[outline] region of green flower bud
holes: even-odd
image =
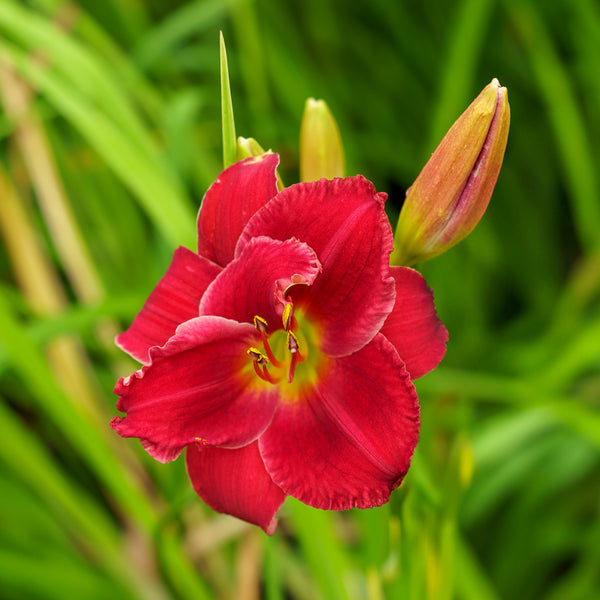
[[[326,103],[322,100],[317,100],[310,98],[306,101],[300,134],[300,180],[304,182],[317,180],[321,178],[331,179],[345,176],[345,166],[344,153],[340,133],[336,122]]]

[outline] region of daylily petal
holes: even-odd
[[[189,477],[197,494],[214,510],[231,515],[260,526],[269,535],[274,534],[277,524],[276,513],[286,497],[283,491],[275,485],[265,469],[264,464],[258,450],[257,441],[247,446],[237,449],[225,449],[210,447],[202,448],[197,444],[189,445],[186,451],[186,464]]]
[[[172,262],[164,276],[159,282],[128,329],[116,337],[116,344],[135,359],[143,363],[148,363],[148,351],[153,346],[163,346],[175,332],[178,325],[197,316],[200,299],[208,286],[222,269],[218,266],[184,247],[180,247],[175,251]]]
[[[243,252],[223,270],[206,291],[200,304],[200,315],[217,315],[241,322],[252,322],[256,314],[266,320],[271,331],[281,328],[282,307],[278,300],[286,289],[296,284],[311,285],[322,269],[314,252],[309,246],[294,239],[284,241],[274,240],[264,236],[254,238],[246,245]]]
[[[226,265],[234,258],[234,251],[239,235],[252,215],[277,194],[276,168],[280,159],[277,154],[267,153],[261,156],[249,158],[234,164],[220,174],[216,181],[208,190],[202,202],[198,217],[198,253],[222,266]]]
[[[422,376],[435,368],[444,356],[448,339],[448,333],[436,314],[433,296],[424,279],[417,271],[406,267],[391,267],[390,271],[396,282],[396,302],[392,311],[385,322],[380,332],[394,345],[405,364],[413,380]]]
[[[148,452],[157,460],[166,462],[177,457],[185,445],[195,442],[228,447],[239,447],[249,444],[259,436],[270,423],[278,395],[276,387],[260,388],[256,386],[256,378],[252,369],[244,369],[250,359],[245,352],[260,339],[253,326],[217,317],[198,317],[181,325],[171,339],[162,347],[153,347],[150,351],[151,363],[116,384],[115,392],[121,396],[117,404],[117,410],[127,413],[127,417],[115,417],[110,424],[122,437],[138,437]]]
[[[394,348],[384,336],[377,334],[372,342],[356,353],[343,358],[331,359],[315,385],[306,387],[296,400],[280,403],[270,426],[259,439],[259,447],[267,470],[275,483],[287,493],[312,506],[323,509],[345,510],[354,507],[365,508],[378,506],[388,501],[391,491],[400,483],[408,469],[419,431],[419,411],[416,393],[408,373]]]
[[[377,193],[371,183],[361,176],[297,184],[283,190],[251,218],[241,235],[236,250],[237,257],[254,236],[264,235],[283,240],[294,237],[308,244],[316,253],[323,267],[323,272],[309,292],[300,292],[298,299],[310,317],[319,323],[321,330],[321,350],[329,355],[342,356],[358,350],[373,338],[382,325],[393,306],[395,295],[393,278],[389,274],[389,255],[392,249],[392,232],[384,210],[385,194]]]

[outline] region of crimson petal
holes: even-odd
[[[392,311],[380,331],[395,347],[407,367],[412,379],[418,378],[435,368],[444,356],[448,339],[448,332],[437,316],[432,293],[422,276],[415,270],[405,267],[391,267],[391,273],[396,283],[396,302]]]
[[[384,211],[385,194],[377,193],[371,183],[361,176],[297,184],[283,190],[251,218],[241,235],[236,250],[237,257],[254,236],[264,235],[281,240],[294,237],[308,244],[316,253],[323,267],[323,273],[310,290],[299,290],[296,299],[299,305],[303,305],[310,318],[319,323],[321,332],[321,350],[328,355],[341,356],[352,353],[367,344],[379,330],[393,306],[395,294],[393,278],[389,277],[389,257],[393,243],[392,231]]]
[[[268,153],[258,157],[251,157],[234,164],[221,173],[215,182],[205,194],[198,217],[198,253],[223,267],[232,260],[239,235],[251,216],[277,193],[276,169],[279,161],[278,154]]]
[[[200,299],[207,287],[221,270],[219,266],[198,255],[183,246],[175,251],[171,265],[151,294],[129,328],[123,333],[117,336],[116,341],[118,346],[137,360],[146,364],[149,358],[148,351],[153,346],[162,346],[174,333],[178,325],[197,316]]]
[[[186,461],[187,471],[195,491],[210,507],[219,512],[228,514],[260,526],[269,535],[274,534],[277,524],[276,513],[285,499],[285,493],[275,485],[266,471],[258,450],[257,441],[240,449],[202,448],[196,444],[189,445],[186,451]]]
[[[252,322],[256,315],[266,320],[270,331],[282,328],[281,318],[283,307],[280,300],[286,289],[296,284],[311,285],[321,270],[320,264],[313,250],[305,244],[293,239],[284,241],[274,240],[267,237],[256,237],[249,241],[242,253],[224,269],[206,291],[200,304],[200,315],[216,315],[242,322]]]
[[[408,469],[419,431],[419,410],[417,396],[409,375],[393,346],[383,335],[377,334],[371,343],[353,355],[330,360],[316,384],[305,389],[295,401],[280,403],[271,424],[258,441],[265,465],[274,482],[287,493],[316,508],[340,510],[378,506],[388,501],[390,493],[401,481]]]
[[[270,423],[278,396],[276,387],[257,388],[255,375],[252,369],[245,368],[251,362],[246,352],[249,347],[255,345],[260,338],[252,326],[217,317],[199,317],[182,324],[164,347],[155,347],[150,350],[150,364],[118,382],[114,392],[121,395],[117,403],[117,410],[128,414],[124,417],[115,417],[110,424],[122,437],[138,437],[151,456],[162,462],[171,461],[179,455],[184,446],[194,442],[230,447],[241,447],[254,441]]]

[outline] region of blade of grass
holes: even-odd
[[[280,555],[281,551],[281,542],[277,537],[269,536],[265,541],[265,559],[263,565],[263,573],[265,589],[265,600],[285,600],[282,582],[282,560]]]
[[[298,538],[303,555],[320,590],[323,598],[329,600],[347,600],[351,597],[348,590],[344,584],[347,580],[350,572],[348,558],[345,554],[342,546],[338,540],[338,536],[334,533],[331,513],[317,510],[307,506],[292,498],[288,498],[286,505],[289,509],[295,532]]]
[[[0,234],[4,241],[13,270],[27,304],[34,314],[50,316],[58,314],[67,306],[67,298],[61,286],[59,275],[51,262],[43,251],[30,216],[17,196],[16,192],[7,175],[0,165],[0,195],[2,199],[0,206]],[[76,396],[93,422],[99,424],[103,418],[97,404],[100,394],[91,365],[80,341],[72,336],[58,335],[50,341],[47,350],[50,363],[64,389],[69,390]]]
[[[14,314],[11,306],[0,295],[0,343],[4,348],[10,362],[34,401],[37,409],[48,418],[80,454],[103,483],[133,524],[137,523],[144,531],[151,531],[156,520],[154,508],[139,484],[135,484],[130,472],[118,457],[112,454],[103,437],[82,415],[77,405],[63,393],[56,383],[42,352],[28,336]]]
[[[552,125],[556,141],[556,147],[561,159],[575,225],[580,243],[585,251],[591,254],[600,249],[600,238],[596,226],[600,221],[600,193],[596,174],[597,169],[593,161],[594,153],[587,135],[583,117],[576,101],[571,78],[559,56],[539,10],[529,1],[504,0],[507,8],[526,48],[541,97]]]
[[[2,40],[0,46],[5,50],[5,57],[11,65],[35,86],[39,86],[46,96],[65,117],[69,119],[138,199],[155,226],[174,246],[182,244],[193,247],[195,243],[194,229],[195,217],[171,176],[165,170],[162,163],[139,152],[137,147],[117,125],[59,77],[55,72],[41,67],[22,52]]]
[[[565,393],[579,379],[587,373],[597,370],[600,360],[600,318],[585,320],[577,331],[572,333],[559,350],[555,351],[550,359],[546,363],[542,372],[534,378],[534,384],[539,385],[542,389]]]
[[[456,580],[457,596],[462,600],[501,600],[498,593],[466,541],[458,536],[456,546]]]
[[[210,600],[214,597],[207,586],[198,575],[197,569],[191,562],[189,557],[185,552],[181,538],[174,525],[168,525],[162,529],[157,540],[157,548],[162,564],[173,587],[181,597],[200,600]]]
[[[151,118],[157,118],[162,111],[162,100],[157,90],[150,83],[124,50],[120,44],[115,41],[110,32],[105,31],[81,5],[67,5],[61,0],[32,0],[31,4],[43,11],[51,18],[59,18],[63,11],[70,9],[75,14],[71,24],[71,31],[96,50],[96,55],[104,58],[106,64],[110,65],[113,78],[119,82],[122,90],[127,92],[128,96],[135,99],[138,105],[142,107]],[[128,5],[130,14],[135,13],[135,7],[138,6],[141,14],[142,5]],[[140,17],[144,22],[148,19]],[[143,23],[146,28],[149,23]]]
[[[0,446],[0,460],[35,492],[41,501],[55,512],[55,519],[61,520],[61,525],[76,541],[76,549],[82,548],[93,557],[94,563],[98,565],[109,575],[132,592],[143,589],[140,573],[129,565],[127,557],[123,556],[120,537],[112,519],[98,503],[94,501],[74,482],[68,479],[36,437],[6,408],[0,398],[0,428],[3,432],[3,442]],[[157,591],[156,598],[160,598],[158,581],[153,581],[152,585]]]
[[[571,428],[586,437],[596,445],[600,447],[600,416],[588,404],[588,398],[572,395],[564,395],[553,390],[541,389],[534,376],[529,380],[489,374],[440,368],[419,383],[420,390],[430,393],[452,393],[470,398],[472,401],[508,403],[518,410],[536,411],[542,407],[554,421]]]
[[[99,600],[110,600],[114,598],[123,598],[123,600],[142,600],[143,596],[133,593],[115,582],[111,582],[79,564],[71,557],[27,555],[10,552],[0,549],[0,586],[8,595],[12,590],[14,594],[5,598],[38,598],[48,600],[61,600],[65,598],[65,590],[75,598],[93,598]]]
[[[52,69],[58,72],[67,81],[69,86],[80,93],[99,110],[111,116],[115,123],[127,138],[136,144],[139,152],[148,155],[156,151],[156,144],[147,133],[132,106],[129,98],[123,94],[118,82],[114,77],[111,65],[102,57],[93,53],[56,24],[49,21],[21,4],[7,0],[0,4],[0,26],[12,37],[17,38],[32,55],[33,60],[38,60],[33,55],[41,53]]]
[[[16,126],[15,139],[20,149],[40,205],[49,228],[54,245],[57,249],[63,266],[78,298],[85,303],[95,303],[105,295],[102,283],[74,215],[51,152],[46,134],[31,105],[31,91],[25,83],[0,62],[0,91],[6,110]],[[106,348],[114,348],[113,341],[118,332],[118,326],[114,321],[105,320],[96,324],[96,334]],[[39,248],[31,241],[27,247],[19,234],[15,242],[21,247],[13,252],[14,256],[25,254],[30,255]],[[37,304],[45,303],[47,297],[57,295],[56,287],[39,287]],[[11,226],[23,232],[24,228],[33,229],[26,219],[26,214],[21,212],[20,227],[16,219],[11,219]],[[71,369],[72,377],[77,380],[77,369]],[[47,277],[46,281],[55,283],[57,278]],[[65,304],[57,299],[53,304]],[[29,274],[24,271],[23,278]],[[0,178],[4,177],[0,169]],[[66,360],[67,366],[72,360]],[[33,240],[34,234],[28,237]]]
[[[366,567],[375,567],[379,570],[390,553],[389,542],[389,521],[391,514],[391,509],[389,504],[380,507],[367,510],[357,510],[352,513],[362,530],[361,543],[361,557],[364,559]]]

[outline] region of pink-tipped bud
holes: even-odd
[[[486,210],[500,171],[508,137],[510,113],[506,89],[495,78],[479,95],[453,125],[436,149],[412,186],[408,189],[396,230],[394,244],[395,249],[391,258],[392,264],[409,265],[432,258],[442,253],[463,239],[474,229]]]
[[[321,178],[333,179],[335,177],[343,177],[345,173],[344,153],[340,133],[336,122],[330,110],[324,101],[310,98],[306,102],[300,132],[300,180],[304,182],[316,181]]]

